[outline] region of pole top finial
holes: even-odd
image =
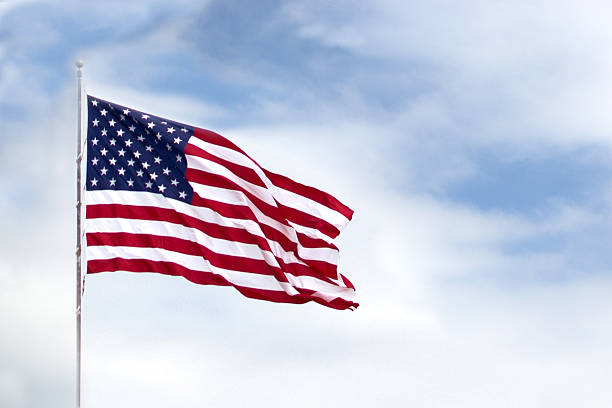
[[[78,69],[81,69],[84,65],[84,64],[83,60],[80,60],[80,59],[76,61],[75,64]]]

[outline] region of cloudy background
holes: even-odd
[[[251,300],[228,288],[197,286],[179,278],[122,274],[87,277],[84,303],[84,407],[284,407],[343,406],[366,407],[602,407],[612,405],[612,250],[612,76],[612,9],[606,1],[273,1],[41,2],[0,0],[0,407],[64,407],[74,405],[74,296],[76,84],[74,60],[85,60],[85,87],[91,94],[134,108],[217,131],[234,140],[264,166],[330,192],[357,211],[353,221],[340,237],[341,269],[356,285],[361,306],[354,312],[342,312],[315,305],[283,305]]]

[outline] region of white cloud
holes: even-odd
[[[610,145],[610,130],[612,123],[605,107],[612,85],[608,74],[612,61],[612,54],[600,47],[612,34],[609,24],[597,23],[605,13],[606,2],[562,2],[545,1],[507,4],[496,2],[401,2],[390,0],[355,8],[349,3],[332,5],[327,2],[293,3],[285,7],[285,15],[297,24],[297,32],[303,36],[333,47],[341,47],[363,56],[386,59],[389,64],[398,64],[409,67],[414,63],[424,65],[430,72],[428,79],[435,78],[436,97],[450,116],[468,123],[462,134],[467,139],[500,147],[512,142],[514,148],[530,149],[540,144],[566,146],[600,143]]]
[[[424,181],[408,173],[405,188],[399,189],[388,179],[391,172],[414,171],[406,162],[417,162],[431,173],[428,180],[442,192],[450,179],[472,175],[475,164],[461,156],[462,140],[439,156],[446,160],[457,152],[455,171],[447,174],[437,161],[428,163],[442,139],[424,148],[416,134],[425,129],[446,130],[460,123],[447,99],[452,92],[425,96],[397,115],[358,103],[360,115],[324,100],[308,114],[323,123],[307,122],[295,106],[285,106],[261,97],[266,106],[252,108],[283,118],[280,125],[230,127],[221,130],[266,167],[332,192],[356,210],[355,218],[340,238],[342,271],[356,284],[361,307],[353,313],[328,310],[318,305],[279,305],[245,299],[230,288],[201,287],[177,278],[120,274],[89,277],[86,284],[85,383],[87,406],[280,406],[395,406],[399,405],[476,407],[603,406],[612,402],[605,369],[610,358],[610,280],[594,273],[574,276],[569,260],[580,255],[569,244],[539,248],[550,236],[567,241],[597,225],[609,223],[609,206],[594,212],[590,205],[553,204],[538,218],[518,213],[487,211],[435,197],[413,186]],[[3,195],[2,244],[0,248],[0,307],[7,312],[0,321],[0,406],[62,406],[72,401],[74,272],[73,247],[74,233],[74,85],[49,96],[24,80],[9,62],[1,68],[14,76],[0,85],[0,95],[28,107],[28,117],[34,117],[25,133],[21,122],[14,120],[2,123],[10,132],[0,153],[0,187],[23,195]],[[491,17],[491,6],[480,2],[474,10],[456,10],[455,18],[445,18],[431,31],[442,37],[422,44],[416,36],[406,47],[389,40],[388,26],[404,40],[403,29],[425,35],[428,9],[409,17],[376,6],[363,31],[350,24],[333,33],[325,21],[302,32],[363,53],[415,53],[422,58],[447,58],[471,75],[473,62],[504,65],[493,54],[512,25],[503,23],[501,38],[481,39],[500,18],[480,21],[470,16],[472,11]],[[124,75],[133,75],[133,67],[113,65],[136,48],[130,43],[114,54],[106,44],[84,50],[92,94],[193,124],[230,115],[226,110],[193,97],[146,91],[124,91]],[[445,37],[455,33],[462,48],[448,47],[439,55],[425,45],[445,45]],[[136,40],[138,47],[165,36],[163,27]],[[522,50],[511,49],[507,63],[522,66]],[[409,145],[401,157],[388,156],[400,141]],[[465,19],[481,23],[464,34]],[[482,56],[465,44],[481,41]],[[41,67],[28,67],[29,74],[42,79]],[[553,17],[536,27],[559,26]],[[513,24],[524,11],[509,13]],[[552,271],[558,280],[539,279]],[[414,28],[395,21],[419,23]],[[456,94],[466,90],[462,82]]]
[[[533,258],[504,252],[505,245],[549,233],[571,233],[591,220],[579,210],[562,208],[539,222],[516,215],[483,211],[423,196],[394,192],[376,170],[381,161],[373,145],[349,144],[353,128],[312,129],[300,123],[280,128],[239,128],[224,132],[265,165],[338,195],[358,212],[341,239],[342,269],[357,286],[362,306],[352,314],[328,310],[317,305],[285,306],[247,300],[228,288],[206,288],[163,276],[106,275],[87,278],[85,381],[88,406],[165,406],[172,403],[187,407],[200,405],[237,406],[252,404],[311,406],[314,401],[295,390],[316,390],[316,399],[333,405],[348,404],[356,406],[395,405],[400,401],[421,405],[488,406],[495,400],[501,406],[573,405],[578,400],[592,398],[591,406],[610,400],[598,363],[605,356],[612,331],[607,329],[601,311],[611,307],[604,291],[609,281],[586,281],[578,285],[550,285],[530,282],[526,288],[503,288],[480,274],[508,273],[512,268],[534,269]],[[45,199],[67,209],[53,212],[59,217],[38,220],[42,245],[52,256],[25,265],[18,262],[32,243],[18,240],[10,258],[13,283],[0,286],[15,296],[2,298],[15,313],[5,327],[22,327],[3,337],[3,348],[20,363],[11,365],[1,385],[8,389],[4,401],[18,401],[23,389],[38,383],[53,384],[66,391],[70,384],[53,382],[59,369],[68,379],[71,371],[72,277],[70,194],[53,194],[53,157],[64,157],[57,168],[64,179],[71,170],[69,141],[52,156],[36,155],[42,164],[33,170],[49,188]],[[559,390],[569,378],[565,372],[578,369],[588,372],[589,389],[577,385],[559,397]],[[68,109],[50,126],[41,126],[56,137],[71,132],[62,125],[70,114]],[[541,254],[543,267],[563,267],[563,253]],[[178,98],[173,109],[179,110],[194,101]],[[578,307],[561,318],[556,310],[568,310],[568,303]],[[588,334],[592,333],[599,343],[591,345]],[[144,101],[156,95],[134,95]],[[9,289],[24,284],[23,291]],[[573,328],[585,327],[577,336]],[[34,279],[24,282],[22,273]],[[49,347],[62,353],[48,353]]]

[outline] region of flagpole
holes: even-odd
[[[83,61],[79,60],[75,64],[77,68],[78,94],[78,108],[77,121],[78,125],[77,138],[77,156],[76,160],[77,170],[77,202],[76,206],[77,212],[77,222],[76,263],[76,384],[76,407],[81,408],[81,308],[82,286],[81,263],[81,190],[82,189],[81,178],[82,146],[82,73]]]

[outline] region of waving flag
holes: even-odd
[[[86,173],[86,202],[87,273],[124,271],[133,272],[149,272],[181,276],[197,284],[232,286],[247,297],[277,302],[298,303],[313,301],[337,309],[355,308],[353,284],[337,270],[339,251],[332,241],[351,219],[353,211],[329,194],[264,169],[233,143],[216,133],[171,121],[88,96],[87,166]]]

